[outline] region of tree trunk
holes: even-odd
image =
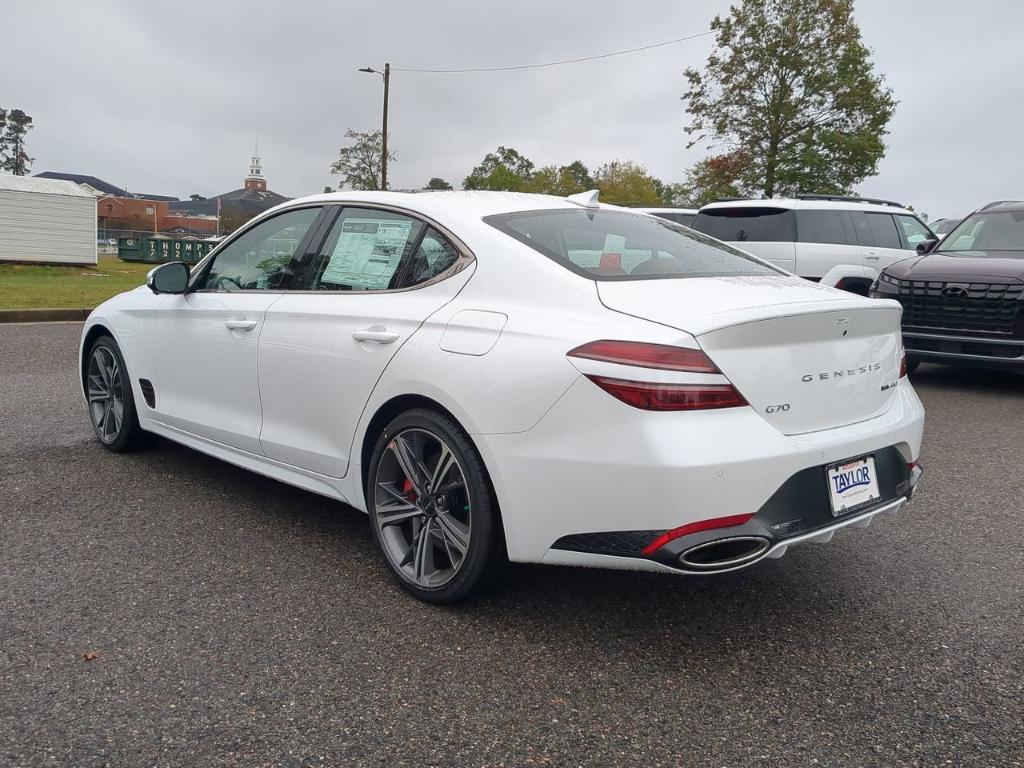
[[[776,171],[778,147],[779,142],[777,137],[773,135],[769,140],[769,146],[766,159],[766,166],[764,184],[764,196],[771,199],[774,195],[776,181]]]

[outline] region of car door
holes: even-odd
[[[261,412],[257,372],[257,344],[268,308],[283,295],[284,288],[293,275],[292,261],[307,240],[322,209],[314,206],[288,210],[259,222],[225,244],[194,274],[187,294],[168,296],[158,309],[155,323],[154,350],[157,378],[155,385],[155,419],[166,425],[202,438],[254,454],[262,454],[259,439]]]
[[[836,209],[797,209],[796,214],[797,237],[796,250],[796,273],[802,277],[820,279],[834,267],[842,265],[860,266],[862,261],[862,249],[858,243],[848,211]]]
[[[260,442],[267,457],[330,477],[343,477],[349,469],[351,445],[363,408],[389,361],[426,319],[456,296],[472,271],[464,268],[472,259],[466,249],[441,229],[412,215],[382,208],[346,206],[338,212],[316,255],[304,268],[304,291],[288,292],[269,308],[259,344],[259,377],[263,414]]]
[[[862,265],[879,272],[892,264],[908,256],[913,255],[913,251],[905,249],[892,213],[887,212],[853,211],[851,215],[858,238],[862,248]]]

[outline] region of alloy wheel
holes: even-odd
[[[385,553],[391,563],[407,580],[420,587],[439,588],[453,579],[465,561],[470,544],[472,511],[464,471],[457,457],[448,444],[432,432],[419,428],[410,428],[396,434],[390,439],[378,464],[374,486],[374,518]]]
[[[115,356],[108,347],[98,346],[94,350],[89,363],[87,378],[87,395],[90,416],[98,436],[105,443],[112,443],[120,434],[124,417],[124,407],[121,369]]]

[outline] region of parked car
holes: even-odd
[[[1024,372],[1024,202],[1001,201],[986,206],[971,214],[936,245],[922,245],[918,256],[894,264],[882,272],[871,294],[878,297],[898,300],[904,308],[902,326],[909,367],[913,370],[922,361],[947,364],[1006,368]]]
[[[759,259],[668,221],[597,203],[597,192],[567,198],[491,192],[344,192],[288,201],[244,225],[193,268],[177,261],[153,269],[146,285],[106,301],[89,316],[81,340],[81,381],[94,431],[104,448],[126,451],[148,432],[366,511],[385,563],[403,588],[426,601],[453,602],[478,592],[505,560],[700,574],[743,568],[801,542],[827,542],[839,528],[867,526],[879,513],[897,511],[912,496],[917,480],[924,411],[903,371],[898,306],[807,283]]]
[[[962,220],[958,218],[942,218],[929,223],[930,228],[935,235],[941,240],[946,235],[954,229]]]
[[[657,216],[684,226],[691,226],[698,209],[665,207],[640,207],[631,209],[647,214]]]
[[[702,207],[691,226],[696,230],[730,243],[802,277],[866,296],[880,269],[914,254],[917,244],[938,238],[913,212],[897,203],[877,199],[812,195],[805,195],[792,199],[753,199],[715,202]]]

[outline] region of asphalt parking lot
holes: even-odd
[[[374,550],[363,515],[162,440],[141,453],[115,457],[95,443],[74,382],[78,324],[0,325],[0,766],[336,765],[409,766],[639,765],[650,766],[1024,766],[1024,378],[923,366],[913,380],[928,409],[922,490],[910,509],[865,529],[842,532],[828,545],[806,545],[747,571],[705,579],[515,566],[495,595],[466,607],[439,610],[413,601],[391,582]]]

